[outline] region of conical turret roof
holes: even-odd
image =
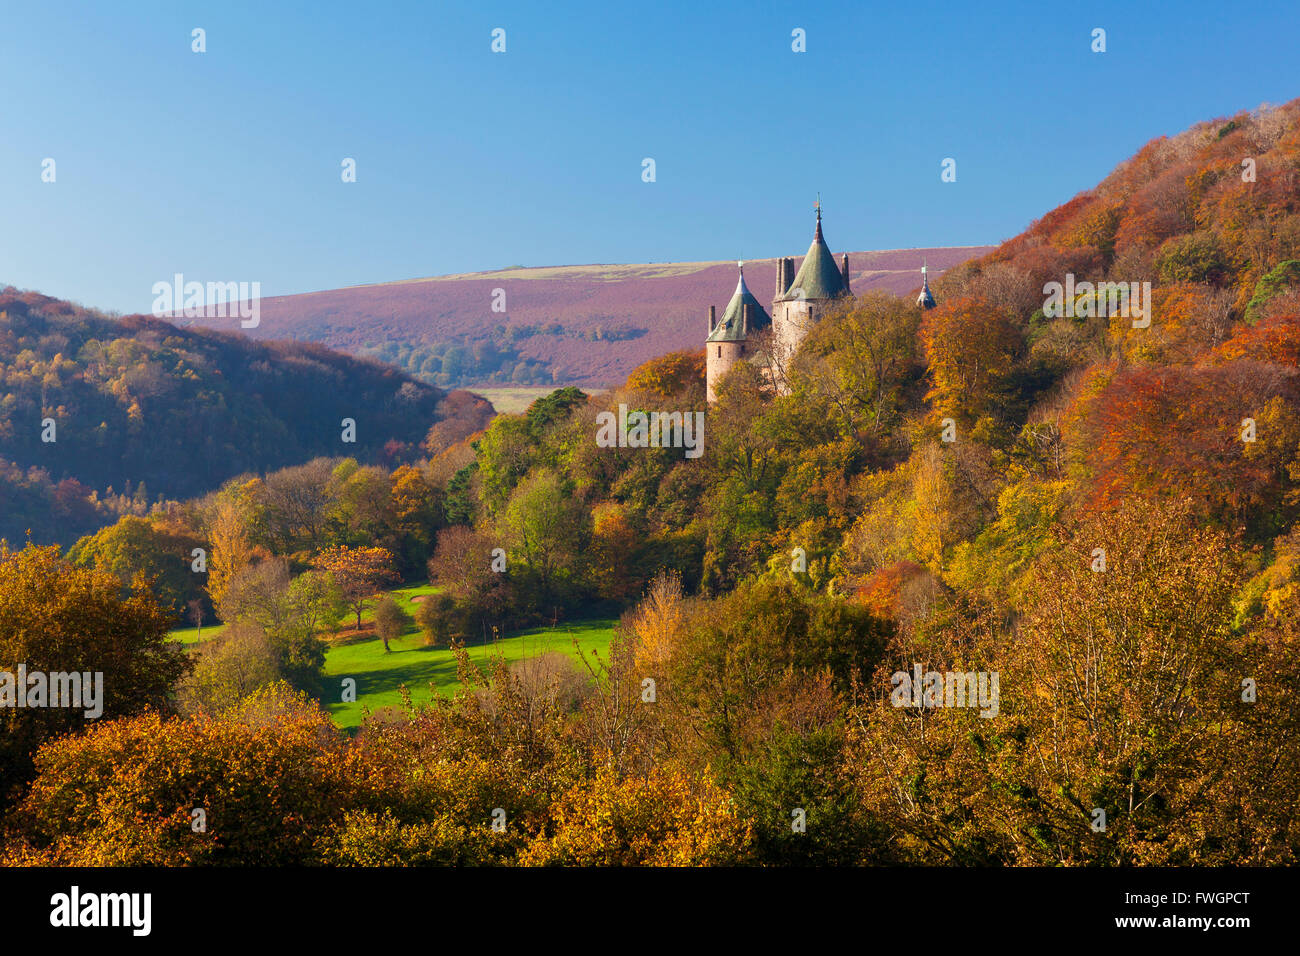
[[[822,234],[820,206],[817,210],[817,221],[814,239],[790,287],[781,298],[782,300],[801,299],[828,299],[847,294],[843,276]]]
[[[707,339],[708,342],[729,341],[744,341],[748,334],[770,326],[772,319],[745,284],[742,263],[736,288],[721,320]],[[745,305],[750,307],[748,330],[744,328],[743,315]]]
[[[928,270],[926,265],[923,265],[922,271],[923,285],[917,300],[917,305],[924,309],[934,308],[936,304],[935,300],[928,285]]]

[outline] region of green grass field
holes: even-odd
[[[191,647],[197,645],[200,640],[206,640],[221,633],[225,629],[225,624],[205,624],[201,630],[194,628],[188,628],[173,630],[168,633],[169,638]]]
[[[170,638],[188,646],[196,645],[200,641],[216,636],[224,630],[225,624],[208,624],[203,627],[200,635],[198,629],[191,627],[169,631]],[[388,592],[397,599],[405,611],[413,615],[415,610],[415,602],[411,599],[437,593],[437,588],[427,584],[416,584]],[[355,618],[349,611],[341,623],[344,628],[355,626]],[[373,613],[368,607],[362,614],[362,624],[372,621]]]
[[[431,682],[440,694],[454,693],[458,688],[455,656],[449,649],[427,647],[418,628],[412,622],[401,637],[390,643],[391,652],[385,654],[382,642],[370,631],[361,631],[355,640],[349,640],[356,618],[348,616],[342,623],[343,629],[327,651],[325,665],[326,707],[335,723],[344,729],[360,726],[365,712],[401,704],[400,688],[405,684],[414,702],[431,700]],[[472,658],[486,673],[493,655],[501,655],[510,663],[558,650],[574,655],[594,649],[605,652],[613,635],[615,619],[593,619],[511,633],[494,642],[472,644],[468,647]],[[389,592],[409,614],[414,615],[418,602],[413,599],[437,593],[437,588],[423,582]],[[171,638],[193,648],[198,642],[194,627],[171,631]],[[357,700],[351,703],[341,703],[342,680],[349,677],[356,680]],[[225,625],[207,625],[201,630],[204,641],[219,634]],[[363,625],[373,618],[369,608],[362,615]],[[573,639],[577,637],[579,650],[574,650]]]
[[[431,700],[431,683],[439,694],[449,695],[458,689],[455,655],[448,649],[427,647],[414,625],[401,638],[391,643],[392,652],[385,654],[381,640],[375,637],[332,647],[326,657],[325,684],[334,700],[324,702],[336,725],[345,728],[359,727],[367,707],[372,713],[382,707],[401,705],[400,687],[405,685],[415,703]],[[496,641],[468,646],[472,660],[486,673],[493,655],[502,655],[508,663],[526,659],[554,650],[573,654],[607,650],[616,623],[615,619],[596,619],[516,632]],[[356,679],[357,701],[353,703],[338,702],[344,677]],[[573,643],[575,637],[579,644],[576,652]]]

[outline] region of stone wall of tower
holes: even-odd
[[[706,348],[706,382],[707,400],[710,404],[716,400],[716,385],[734,366],[744,355],[745,343],[736,341],[708,342]]]
[[[806,300],[795,299],[773,303],[771,312],[774,334],[777,346],[783,354],[792,357],[804,339],[825,312],[830,300]]]
[[[786,301],[774,302],[771,309],[774,353],[771,360],[777,367],[776,389],[781,394],[788,394],[786,370],[803,341],[836,300],[832,299],[793,299]]]

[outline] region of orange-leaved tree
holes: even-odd
[[[300,865],[322,862],[315,847],[349,809],[361,803],[370,776],[357,765],[365,756],[347,744],[318,705],[280,685],[270,685],[218,717],[169,718],[154,713],[102,723],[83,734],[66,736],[45,744],[36,756],[37,775],[28,794],[10,817],[11,842],[0,858],[0,865]]]
[[[125,597],[120,578],[106,570],[76,567],[60,556],[58,547],[37,547],[31,544],[16,553],[0,543],[0,672],[12,681],[8,691],[27,697],[32,675],[48,674],[46,692],[52,694],[57,680],[63,702],[65,689],[74,693],[76,706],[54,706],[49,696],[39,705],[0,707],[0,808],[30,776],[32,755],[40,744],[55,736],[80,731],[100,720],[135,713],[150,707],[167,708],[175,681],[189,668],[185,652],[166,638],[173,619],[159,604],[143,578],[138,576]],[[17,678],[19,667],[24,665],[27,679]]]
[[[1010,388],[1010,373],[1023,344],[1022,336],[1007,311],[977,298],[962,297],[943,304],[925,314],[920,332],[931,379],[931,389],[927,396],[941,417],[951,417],[965,425],[1000,411]]]
[[[313,561],[313,566],[330,574],[342,593],[347,606],[356,614],[356,629],[361,628],[361,615],[368,601],[380,594],[386,585],[396,583],[399,577],[393,566],[394,558],[390,551],[377,547],[354,547],[339,545],[322,550]]]
[[[693,349],[672,352],[647,361],[632,371],[626,382],[627,389],[650,392],[664,398],[671,398],[695,386],[702,386],[705,373],[705,359],[702,351]]]

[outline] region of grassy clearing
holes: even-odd
[[[342,621],[343,629],[328,639],[324,682],[327,700],[322,701],[338,726],[351,729],[360,725],[366,710],[373,712],[383,707],[401,705],[400,687],[408,687],[413,701],[422,702],[432,699],[431,683],[441,695],[449,695],[458,689],[455,655],[447,648],[429,648],[415,623],[409,624],[402,636],[390,643],[391,652],[385,654],[382,643],[372,630],[373,611],[368,609],[362,613],[362,631],[353,630],[356,618],[349,616]],[[593,619],[511,633],[495,641],[479,642],[469,646],[471,657],[486,673],[494,654],[511,663],[558,650],[574,655],[595,649],[604,653],[612,637],[616,619]],[[389,592],[412,617],[421,599],[438,592],[438,588],[426,583],[418,583]],[[195,628],[170,631],[170,637],[193,649],[200,643]],[[342,679],[349,677],[357,681],[357,702],[339,703]],[[220,634],[226,625],[204,625],[201,640],[205,641]]]
[[[180,642],[188,647],[195,647],[201,640],[205,641],[221,633],[225,628],[225,624],[206,624],[200,629],[192,627],[170,631],[168,635],[169,639]]]
[[[227,625],[220,623],[204,625],[201,630],[191,627],[169,631],[169,638],[191,647],[196,646],[201,640],[205,641],[222,633]],[[419,583],[387,592],[395,597],[404,610],[413,615],[418,602],[412,599],[436,593],[439,589],[426,583]],[[348,611],[340,624],[346,629],[355,626],[355,617]],[[372,608],[368,608],[361,613],[363,626],[373,619]]]
[[[427,647],[419,630],[412,625],[403,636],[391,643],[391,653],[384,653],[382,642],[370,632],[361,632],[360,639],[349,642],[346,631],[326,655],[325,684],[336,700],[325,704],[337,726],[349,728],[361,725],[365,707],[372,712],[386,706],[400,706],[400,687],[406,685],[415,703],[431,700],[434,687],[439,694],[448,695],[458,690],[455,655],[448,649]],[[494,654],[512,663],[553,651],[584,654],[593,649],[605,652],[613,635],[615,619],[597,619],[519,631],[497,640],[468,646],[472,660],[486,671]],[[351,703],[336,702],[342,680],[348,676],[357,681],[357,702]]]

